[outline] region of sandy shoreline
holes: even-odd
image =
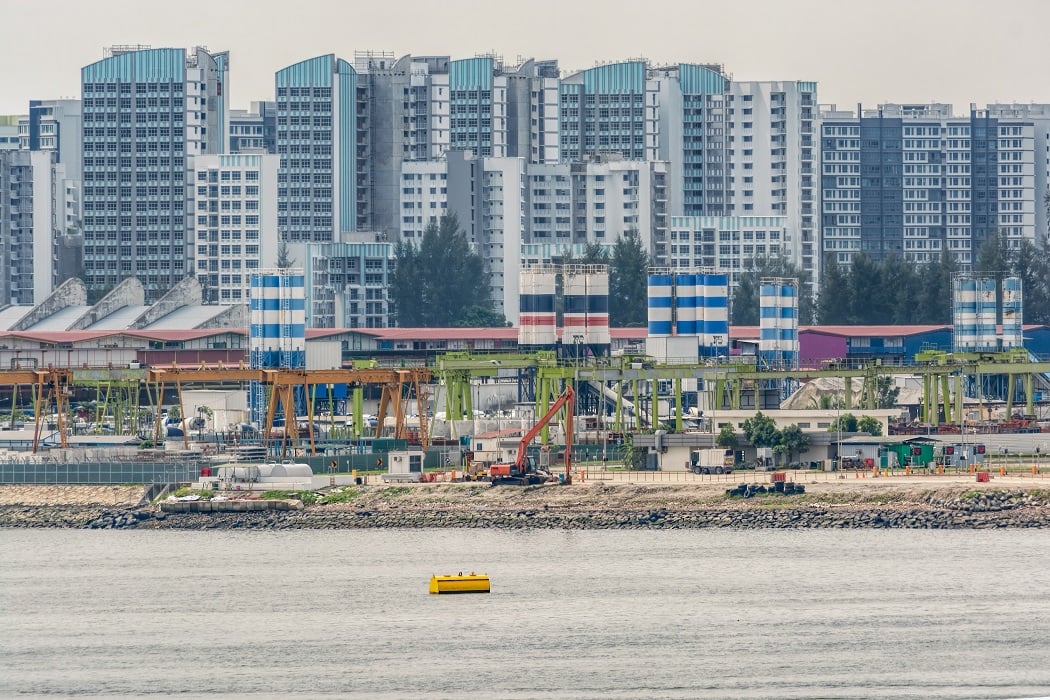
[[[988,483],[976,483],[972,475],[872,478],[830,478],[802,473],[796,481],[806,485],[805,495],[767,494],[748,499],[726,497],[726,489],[742,480],[733,478],[660,481],[633,474],[618,474],[614,479],[576,483],[571,486],[499,487],[478,484],[374,485],[347,488],[345,502],[327,505],[311,505],[296,511],[257,513],[164,514],[157,504],[138,507],[144,488],[129,486],[0,486],[0,527],[197,529],[232,528],[301,529],[401,527],[563,528],[567,529],[745,527],[891,527],[924,528],[1050,527],[1050,479],[1027,476],[999,477]]]

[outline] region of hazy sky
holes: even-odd
[[[202,45],[231,52],[231,105],[245,108],[252,100],[273,99],[273,73],[278,69],[305,58],[333,52],[350,60],[355,50],[389,51],[395,54],[446,54],[460,58],[494,50],[510,63],[518,56],[558,59],[563,72],[630,57],[645,57],[655,63],[686,62],[722,63],[737,80],[816,80],[821,102],[853,108],[857,103],[943,101],[964,108],[971,102],[1050,102],[1045,32],[1050,23],[1050,0],[641,0],[368,0],[209,0],[187,3],[147,0],[0,0],[0,114],[25,114],[29,98],[79,97],[79,68],[102,57],[103,47],[115,44],[148,44],[154,47]]]

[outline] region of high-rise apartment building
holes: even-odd
[[[731,289],[736,287],[741,272],[746,269],[748,261],[768,257],[781,257],[790,231],[787,216],[678,216],[670,218],[669,247],[674,269],[706,268],[726,272]]]
[[[368,52],[355,55],[355,67],[367,76],[370,91],[372,172],[371,177],[374,228],[395,236],[404,226],[399,209],[402,165],[407,162],[441,159],[448,150],[468,150],[481,157],[521,157],[530,162],[558,162],[558,70],[556,61],[527,60],[516,66],[505,66],[501,58],[490,55],[458,60],[445,56],[407,56],[394,61],[393,54]]]
[[[0,151],[11,150],[16,150],[20,148],[19,123],[23,117],[16,115],[0,115]]]
[[[721,66],[689,64],[652,67],[644,59],[592,67],[561,80],[560,147],[562,160],[576,161],[596,153],[618,153],[625,159],[669,162],[672,214],[692,216],[743,216],[774,215],[786,217],[788,233],[781,254],[817,279],[819,269],[816,174],[816,83],[800,81],[764,82],[733,81]],[[653,238],[653,255],[674,265],[667,240]]]
[[[82,181],[82,124],[81,101],[74,99],[56,100],[30,100],[29,114],[20,120],[18,126],[20,149],[26,151],[54,152],[55,183],[54,188],[55,245],[56,253],[54,276],[54,285],[60,284],[70,277],[81,273],[83,246],[81,197]]]
[[[879,261],[892,255],[916,262],[927,262],[948,251],[965,271],[971,267],[984,240],[1000,231],[1015,249],[1025,240],[1043,244],[1047,220],[1042,198],[1047,186],[1047,149],[1050,126],[1050,105],[991,105],[982,111],[973,106],[967,116],[953,116],[951,104],[886,104],[872,110],[844,112],[828,106],[821,115],[823,252],[846,264],[860,251]]]
[[[390,279],[394,265],[394,245],[385,239],[385,233],[355,232],[348,235],[343,242],[299,244],[290,247],[290,254],[298,260],[304,260],[307,285],[307,325],[316,328],[378,328],[390,326],[393,317],[389,294]]]
[[[814,285],[819,278],[821,258],[819,240],[819,195],[817,179],[819,156],[817,137],[818,112],[816,83],[804,81],[730,82],[726,108],[728,118],[726,152],[728,196],[724,215],[747,216],[785,216],[787,229],[780,254],[811,278],[799,282]]]
[[[303,61],[277,71],[275,77],[276,105],[276,151],[280,158],[278,194],[278,225],[283,239],[290,242],[330,242],[340,240],[341,233],[369,228],[371,212],[369,180],[370,157],[368,85],[351,63],[329,54]]]
[[[195,274],[202,287],[202,296],[205,303],[230,304],[247,304],[250,285],[250,275],[260,270],[277,266],[278,252],[280,246],[277,222],[277,188],[278,156],[264,154],[221,154],[194,157],[193,189],[193,230]]]
[[[44,151],[0,150],[0,229],[0,304],[40,304],[54,288],[56,260],[59,251],[55,247],[56,210],[60,211],[57,200],[62,194],[56,173],[54,152]]]
[[[481,258],[489,289],[489,300],[493,309],[513,322],[517,319],[518,275],[521,264],[521,246],[526,232],[526,197],[525,193],[526,163],[524,158],[475,157],[470,151],[453,151],[448,154],[448,212],[454,213],[476,252]]]
[[[560,158],[565,161],[579,161],[594,153],[617,153],[627,160],[658,160],[660,116],[659,84],[648,77],[648,65],[643,59],[598,66],[575,73],[562,79],[560,84],[559,129]]]
[[[105,58],[82,69],[82,194],[85,284],[95,296],[133,275],[143,283],[147,302],[154,301],[192,271],[189,256],[192,250],[192,184],[188,178],[194,156],[225,151],[229,112],[227,103],[228,55],[199,48],[191,50],[134,46],[110,48]]]
[[[666,240],[669,200],[670,167],[664,161],[626,161],[615,154],[592,155],[581,162],[549,165],[535,164],[527,166],[528,194],[527,244],[562,246],[597,244],[610,249],[629,231],[637,233],[647,250],[652,254],[657,242]]]

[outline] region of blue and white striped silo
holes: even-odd
[[[797,281],[793,279],[766,278],[760,281],[760,357],[767,366],[774,368],[790,369],[797,368],[799,352],[798,339],[798,292]]]
[[[978,346],[977,294],[978,280],[970,275],[958,275],[953,278],[952,287],[953,300],[952,304],[953,312],[953,350],[958,351],[974,351]]]
[[[708,272],[702,275],[702,282],[698,282],[698,286],[702,289],[697,307],[703,306],[703,317],[701,335],[701,346],[707,355],[727,355],[729,340],[728,295],[729,286],[727,273]],[[698,327],[700,322],[698,313]]]
[[[668,268],[650,268],[648,276],[648,335],[652,337],[671,336],[672,329],[673,278]]]
[[[691,272],[676,272],[674,276],[675,280],[674,298],[675,312],[675,330],[677,335],[696,335],[700,330],[697,323],[698,295],[698,276]]]
[[[305,277],[300,269],[281,269],[252,274],[250,278],[249,309],[249,362],[253,369],[306,369],[305,329],[306,325],[306,300]],[[254,381],[248,390],[253,422],[261,423],[265,414],[265,391]]]
[[[996,350],[998,346],[997,321],[996,279],[983,277],[977,280],[977,343],[979,349],[987,351]]]
[[[1017,277],[1007,277],[1003,283],[1003,310],[1002,331],[1003,341],[1002,345],[1004,349],[1023,347],[1023,292],[1021,279]]]

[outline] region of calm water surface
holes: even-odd
[[[583,698],[1010,698],[1050,696],[1050,531],[616,531],[600,532],[405,530],[235,532],[0,530],[0,696],[136,697]],[[431,574],[473,569],[489,573],[494,583],[491,596],[428,596]]]

